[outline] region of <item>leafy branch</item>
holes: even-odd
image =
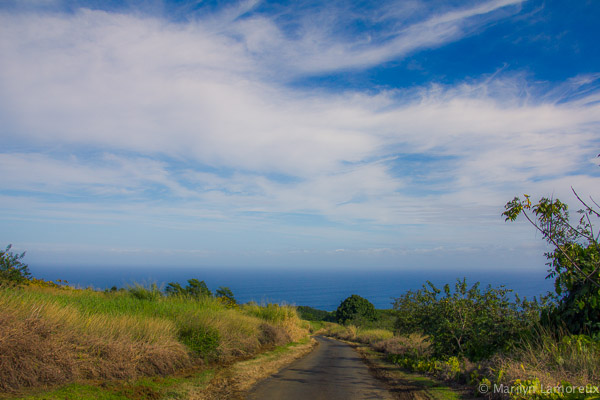
[[[502,215],[506,217],[506,221],[515,221],[519,215],[523,215],[534,228],[541,233],[546,241],[554,246],[557,252],[565,258],[567,263],[562,262],[556,254],[549,254],[549,258],[554,259],[555,268],[571,267],[587,282],[600,289],[600,281],[597,276],[600,269],[600,246],[599,242],[600,232],[596,233],[592,218],[600,218],[600,213],[583,200],[572,187],[573,192],[578,200],[585,207],[577,212],[582,215],[576,227],[569,220],[568,206],[558,199],[543,198],[536,204],[532,204],[530,196],[526,194],[523,201],[518,196],[506,204],[505,209]],[[582,250],[595,250],[581,259]],[[598,206],[594,199],[590,198],[593,203]],[[555,273],[561,273],[557,269]]]

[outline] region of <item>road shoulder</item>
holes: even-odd
[[[275,374],[296,360],[302,358],[313,350],[318,343],[314,338],[310,337],[305,341],[291,344],[287,346],[282,346],[272,351],[261,354],[249,360],[238,362],[228,367],[217,372],[207,387],[202,390],[195,393],[190,393],[190,400],[245,399],[248,391],[259,382]]]
[[[354,347],[368,367],[370,372],[378,379],[385,383],[396,399],[433,400],[476,399],[466,388],[450,387],[445,382],[426,376],[408,372],[402,370],[386,359],[384,354],[376,351],[367,346],[357,344],[352,342],[347,342]]]

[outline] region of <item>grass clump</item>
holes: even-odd
[[[382,341],[391,339],[394,335],[392,331],[379,328],[365,328],[360,326],[350,325],[346,325],[346,326],[333,323],[325,323],[323,330],[322,330],[326,335],[335,337],[344,340],[354,341],[360,343],[373,345]]]
[[[133,297],[137,299],[142,300],[155,301],[162,297],[162,293],[158,287],[155,283],[148,288],[140,284],[136,283],[133,285],[128,287],[127,292]]]
[[[204,359],[211,360],[218,358],[219,337],[220,337],[219,333],[216,329],[200,324],[195,324],[191,323],[187,326],[179,328],[178,336],[181,342],[187,346],[190,350],[198,355],[201,355]]]
[[[269,304],[261,306],[255,303],[249,303],[243,307],[243,311],[248,315],[252,315],[265,320],[276,323],[284,322],[284,321],[299,318],[294,307],[276,304]]]
[[[554,331],[544,328],[538,328],[538,334],[523,341],[522,345],[507,355],[494,357],[492,363],[496,370],[503,370],[506,382],[512,382],[524,378],[540,382],[545,388],[554,386],[559,382],[567,382],[576,386],[584,386],[591,383],[600,384],[600,342],[592,340],[589,336],[581,335],[571,335],[562,330]]]

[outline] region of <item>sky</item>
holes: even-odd
[[[0,0],[0,246],[26,252],[29,265],[287,268],[396,269],[409,268],[544,269],[544,241],[527,222],[506,223],[501,215],[505,204],[516,195],[557,197],[578,209],[571,187],[583,197],[600,199],[600,34],[598,1],[507,0],[297,1],[132,1]]]

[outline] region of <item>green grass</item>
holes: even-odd
[[[163,400],[172,399],[187,399],[190,392],[198,388],[206,387],[208,383],[215,373],[215,369],[208,369],[182,377],[162,377],[144,378],[130,382],[86,383],[75,383],[66,385],[62,387],[47,391],[36,390],[14,397],[7,395],[0,396],[0,399],[13,400],[21,399],[26,400],[126,400],[159,399]]]
[[[281,306],[277,304],[269,304],[262,306],[257,305],[259,304],[247,304],[242,307],[242,309],[245,313],[271,322],[282,322],[293,318],[297,318],[297,315],[295,309],[288,306]]]

